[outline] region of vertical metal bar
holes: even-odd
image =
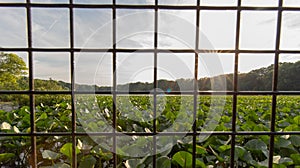
[[[195,57],[194,62],[195,60],[194,71],[194,83],[193,106],[193,122],[194,120],[193,127],[193,141],[192,160],[192,167],[196,167],[196,155],[197,137],[197,121],[198,103],[198,62],[199,56],[197,50],[198,52],[199,46],[199,40],[200,22],[200,0],[197,0],[196,19],[196,26],[195,45]]]
[[[37,166],[37,157],[36,140],[36,136],[34,135],[36,131],[35,122],[35,103],[33,91],[34,91],[34,87],[33,70],[33,63],[32,44],[32,29],[31,8],[31,4],[30,0],[26,0],[26,7],[27,13],[26,18],[27,16],[27,29],[28,47],[29,73],[29,86],[30,96],[30,120],[31,126],[30,124],[31,145],[32,151],[31,155],[32,163],[31,167],[36,168]]]
[[[69,6],[69,15],[70,37],[70,53],[71,75],[71,93],[72,119],[72,167],[75,168],[77,167],[77,163],[76,146],[76,134],[75,136],[76,130],[76,121],[75,102],[75,73],[74,69],[75,65],[74,58],[74,23],[73,4],[73,0],[69,0],[70,5]]]
[[[155,0],[154,23],[154,79],[153,86],[154,90],[153,97],[153,112],[154,116],[153,123],[153,130],[154,134],[158,133],[157,132],[156,122],[157,112],[157,95],[156,88],[158,87],[157,80],[157,69],[158,63],[157,59],[158,55],[157,49],[158,45],[158,0]],[[157,150],[156,143],[156,136],[155,134],[153,137],[153,168],[156,168],[156,148]]]
[[[116,55],[116,0],[113,0],[113,8],[112,10],[113,20],[112,24],[113,32],[112,36],[113,40],[112,39],[113,43],[113,81],[113,118],[113,134],[114,132],[113,139],[113,167],[116,168],[117,166],[117,153],[116,155],[117,149],[116,151],[117,143],[116,131],[117,125],[117,119],[116,121],[117,114],[116,109],[117,101],[116,103],[117,97],[116,93],[117,85],[117,79],[116,72],[117,74],[116,67],[117,69],[116,64],[117,60]]]
[[[234,78],[233,88],[234,90],[232,108],[232,127],[231,142],[230,161],[230,167],[233,168],[235,163],[234,159],[235,157],[235,148],[236,130],[236,126],[237,108],[237,100],[238,82],[238,70],[239,54],[239,50],[240,32],[240,25],[241,17],[240,19],[241,11],[241,0],[238,0],[237,9],[236,28],[235,51],[234,70],[234,74],[233,78]]]
[[[281,24],[282,20],[282,7],[283,1],[281,0],[278,1],[277,25],[275,47],[275,55],[273,71],[272,91],[273,93],[276,92],[278,88],[277,89],[278,77],[278,69],[280,45]],[[278,95],[274,94],[272,96],[272,104],[271,125],[271,129],[270,129],[272,133],[275,132],[276,116],[276,112],[277,96]],[[274,143],[274,134],[271,134],[270,137],[269,156],[269,163],[268,167],[272,168],[273,166],[273,161]]]

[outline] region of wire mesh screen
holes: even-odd
[[[219,167],[300,167],[300,98],[299,75],[300,67],[299,32],[300,2],[292,0],[267,1],[235,0],[230,1],[184,0],[173,1],[163,0],[132,1],[118,0],[51,0],[47,1],[35,0],[0,0],[0,47],[1,52],[0,69],[0,168],[14,167]]]

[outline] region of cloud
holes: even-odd
[[[284,26],[285,26],[291,29],[295,29],[300,30],[300,14],[298,13],[285,13],[283,16]]]
[[[154,48],[154,11],[152,10],[118,10],[117,13],[117,18],[116,22],[117,28],[116,34],[117,36],[117,46],[121,48]]]
[[[116,3],[119,4],[132,4],[147,5],[153,5],[154,4],[154,0],[116,0]]]
[[[69,21],[68,10],[66,9],[46,9],[36,8],[32,10],[32,17],[33,33],[32,31],[33,39],[33,46],[36,47],[58,47],[62,48],[65,47],[69,47]]]
[[[196,16],[194,11],[184,11],[166,10],[163,10],[159,11],[158,29],[159,35],[159,47],[164,48],[182,48],[189,49],[194,48],[195,44],[196,25],[195,24]]]
[[[266,24],[259,24],[262,22],[267,21],[265,20],[276,19],[277,17],[277,12],[269,11],[259,11],[261,12],[253,11],[242,11],[241,16],[240,47],[242,49],[275,49],[276,28],[276,24],[275,22]]]
[[[14,3],[24,3],[26,1],[24,0],[14,0]],[[0,0],[1,3],[10,3],[12,1],[10,0]]]
[[[51,78],[57,80],[62,80],[68,82],[70,82],[70,58],[69,53],[47,53],[40,52],[36,53],[33,53],[34,63],[34,68],[33,66],[34,73],[34,77],[36,78],[43,79],[47,79]]]
[[[26,13],[25,9],[19,8],[0,8],[0,14],[1,12],[0,21],[1,24],[0,29],[0,47],[27,47],[27,42]]]
[[[199,48],[204,49],[233,49],[234,47],[235,42],[236,26],[236,11],[201,11],[200,16],[200,32],[201,30]]]
[[[282,24],[281,35],[280,48],[283,49],[293,49],[298,50],[298,49],[300,45],[300,24],[299,20],[300,18],[300,14],[299,14],[295,12],[285,12],[282,18]]]
[[[112,2],[112,0],[74,0],[74,3],[91,4],[111,4]]]
[[[299,61],[300,61],[300,55],[294,54],[281,54],[279,58],[279,61],[282,62],[294,62],[292,63]]]
[[[66,0],[31,0],[32,3],[67,3],[70,1]]]
[[[250,72],[251,70],[258,69],[264,67],[266,67],[274,63],[274,54],[251,54],[245,53],[247,54],[240,54],[239,57],[239,72]]]
[[[75,34],[75,47],[96,48],[112,48],[112,13],[110,9],[75,9],[74,12],[74,22],[75,26],[74,30]]]
[[[75,83],[80,84],[95,84],[109,86],[107,85],[112,85],[112,55],[109,53],[88,53],[80,52],[82,53],[77,53],[75,58]]]
[[[198,1],[192,0],[160,0],[159,3],[160,4],[175,5],[196,5],[196,2]]]

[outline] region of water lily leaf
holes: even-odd
[[[281,147],[288,147],[291,143],[292,142],[283,138],[278,138],[277,143],[276,141],[276,146]]]
[[[285,157],[283,158],[282,158],[279,160],[279,164],[283,164],[288,166],[293,164],[293,160],[291,158]]]
[[[14,158],[15,156],[15,154],[13,153],[1,153],[0,156],[0,164],[2,162],[6,162]]]
[[[296,147],[300,147],[300,136],[298,135],[291,135],[290,140],[293,146],[294,145]]]
[[[42,153],[43,160],[44,159],[55,160],[60,157],[60,154],[49,150],[44,150]]]
[[[44,111],[40,116],[36,121],[36,122],[40,120],[43,120],[48,118],[48,116]]]
[[[159,157],[156,162],[157,162],[157,167],[160,168],[171,168],[171,162],[170,158],[166,156],[161,156],[163,157]]]
[[[268,152],[269,154],[267,146],[262,140],[258,139],[253,139],[249,141],[245,144],[245,146],[246,148],[251,151],[256,152],[262,152],[267,158],[268,156]]]
[[[247,152],[246,149],[240,146],[235,146],[235,153],[234,157],[235,155],[235,160],[236,160],[240,159],[238,158],[243,159],[244,154]]]
[[[71,166],[65,163],[58,163],[56,164],[55,164],[51,166],[45,166],[39,168],[70,168]]]
[[[300,154],[291,154],[290,156],[292,160],[293,160],[296,165],[299,165],[300,163]]]
[[[206,148],[203,147],[199,145],[196,145],[196,154],[206,154],[207,153]],[[193,151],[192,145],[188,150],[188,151],[192,153]]]
[[[83,157],[79,165],[79,168],[94,168],[97,160],[91,155],[89,155],[84,157]]]
[[[70,158],[72,158],[72,143],[67,143],[65,144],[61,147],[60,152],[69,157]],[[77,148],[79,147],[76,147],[76,154],[79,154],[80,152],[81,151]]]
[[[179,164],[180,166],[185,168],[187,167],[191,167],[192,165],[192,159],[193,157],[191,153],[184,151],[180,151],[176,153],[175,153],[173,157],[172,156],[172,160]]]
[[[220,152],[223,152],[231,148],[231,145],[223,145],[218,148]]]

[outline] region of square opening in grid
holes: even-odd
[[[69,3],[69,0],[31,0],[32,3],[40,3],[55,4],[64,3],[65,4]]]
[[[97,5],[104,4],[112,4],[112,0],[100,0],[102,1],[96,0],[74,0],[72,1],[76,4],[83,4],[94,5],[92,4],[96,5],[99,4]]]
[[[37,154],[37,163],[41,166],[52,166],[54,165],[63,167],[69,165],[71,160],[70,159],[72,156],[72,146],[76,144],[72,144],[72,137],[68,136],[38,136],[36,140],[39,145],[36,146]],[[79,152],[79,149],[76,149],[76,152]],[[45,157],[45,156],[49,156],[50,157]]]
[[[0,90],[29,90],[29,77],[28,58],[28,54],[25,52],[0,52],[0,77],[1,75],[0,82]]]
[[[0,47],[7,47],[11,48],[16,47],[27,47],[27,27],[26,12],[25,8],[0,7],[0,12],[1,13],[0,20],[1,24],[0,31],[0,37],[1,35],[0,42]]]
[[[199,142],[196,146],[196,155],[201,157],[197,160],[199,166],[202,165],[200,166],[208,165],[217,166],[221,165],[225,167],[230,167],[230,159],[231,159],[230,155],[231,147],[232,137],[228,135],[212,135],[208,137],[204,135],[201,135],[197,137],[197,142]],[[222,158],[221,160],[216,157],[210,157],[212,153],[214,153],[218,155],[218,156]],[[189,147],[187,151],[191,152],[191,148],[190,149]],[[210,144],[215,144],[213,145]]]
[[[157,70],[158,88],[163,91],[166,92],[170,92],[175,91],[180,92],[189,91],[193,91],[194,89],[194,77],[195,71],[194,73],[195,61],[195,54],[187,53],[159,53],[157,57]],[[168,63],[172,60],[172,64]]]
[[[202,132],[221,131],[231,131],[232,129],[232,100],[233,96],[219,95],[199,95],[197,99],[197,117],[196,121],[197,125],[197,132],[200,133],[200,138]]]
[[[80,91],[88,91],[92,92],[99,91],[111,91],[111,89],[113,85],[113,63],[112,54],[107,52],[81,52],[79,53],[75,53],[75,62],[76,66],[74,70],[75,76],[75,90]]]
[[[236,129],[239,131],[270,131],[271,125],[272,100],[271,96],[264,96],[260,95],[254,96],[250,96],[246,95],[248,96],[238,96],[237,101],[237,118]]]
[[[36,128],[35,128],[37,132],[49,133],[58,132],[71,132],[72,130],[72,121],[71,123],[72,113],[71,96],[69,95],[57,94],[45,94],[41,95],[35,95],[35,124]]]
[[[299,145],[298,143],[300,139],[300,136],[298,135],[293,135],[288,134],[284,135],[276,135],[274,139],[275,143],[274,145],[273,162],[273,167],[289,164],[292,166],[296,167],[300,165],[299,161],[298,163],[297,161],[300,155],[300,152],[298,151],[299,147]],[[291,158],[287,160],[289,161],[284,160],[284,158]],[[292,153],[290,152],[293,151]]]
[[[196,23],[196,10],[182,10],[178,11],[174,10],[159,10],[158,13],[158,48],[165,49],[194,49],[195,47],[196,32],[197,28]]]
[[[0,133],[6,134],[12,134],[27,133],[29,132],[31,128],[30,111],[30,100],[29,95],[23,94],[1,94],[0,97],[0,129]]]
[[[239,45],[240,49],[249,49],[260,50],[275,49],[276,28],[277,18],[277,12],[275,11],[242,11],[241,14],[240,36],[240,41]]]
[[[299,42],[300,38],[299,32],[300,22],[298,21],[300,17],[300,12],[296,11],[284,11],[282,14],[282,18],[281,35],[280,40],[281,38],[280,45],[280,49],[285,50],[299,50],[299,46],[300,46]]]
[[[240,135],[236,137],[236,144],[234,152],[235,154],[234,163],[239,167],[245,164],[249,164],[253,165],[257,167],[268,167],[269,155],[270,150],[269,152],[270,143],[269,145],[270,136],[264,135],[256,136],[256,138],[252,140],[253,136],[244,136]]]
[[[284,0],[283,2],[283,6],[286,7],[299,7],[300,5],[300,1],[296,0]]]
[[[233,84],[234,62],[234,54],[226,53],[217,53],[211,52],[213,53],[199,53],[198,74],[198,89],[202,91],[218,91],[233,90]]]
[[[236,23],[236,11],[231,11],[229,10],[225,11],[203,10],[204,11],[200,11],[200,30],[201,32],[199,46],[200,49],[234,49],[235,45]]]
[[[70,54],[66,52],[46,53],[48,52],[34,52],[33,55],[34,65],[33,69],[33,73],[35,81],[35,85],[34,86],[35,90],[45,91],[54,90],[58,91],[58,90],[62,91],[63,90],[70,90],[71,88],[67,86],[69,84],[71,83],[70,62]],[[65,83],[66,86],[61,85],[61,83]]]
[[[25,3],[26,0],[0,0],[0,3]]]
[[[207,6],[236,6],[237,4],[237,0],[201,0],[200,3],[200,5]]]
[[[77,121],[77,125],[76,130],[77,132],[90,134],[97,133],[111,133],[115,130],[113,126],[113,119],[114,115],[113,108],[113,104],[116,104],[113,99],[113,96],[108,94],[97,94],[91,93],[93,94],[76,94],[75,101],[75,105]]]
[[[116,72],[117,89],[118,91],[127,92],[151,91],[153,90],[154,62],[154,54],[152,53],[142,53],[136,52],[134,53],[117,53],[117,60],[116,69],[115,74]]]
[[[245,91],[271,91],[272,89],[274,62],[274,54],[250,54],[242,53],[244,54],[239,54],[239,70],[238,77],[238,90]]]
[[[276,112],[276,127],[275,125],[276,131],[292,132],[290,131],[300,131],[300,111],[298,110],[300,106],[300,105],[294,102],[299,102],[300,98],[300,96],[282,95],[281,95],[277,97]]]
[[[249,6],[264,7],[276,7],[278,5],[278,1],[276,0],[266,0],[262,1],[250,0],[242,0],[241,3],[242,6]]]
[[[32,43],[33,47],[50,48],[63,48],[70,47],[70,36],[69,9],[65,8],[33,8],[32,11]]]
[[[77,141],[77,145],[76,148],[81,152],[78,152],[77,159],[77,163],[78,167],[83,167],[88,166],[86,165],[92,166],[109,167],[113,167],[113,165],[117,163],[114,162],[114,153],[112,152],[113,146],[113,138],[109,136],[90,136],[92,137],[86,136],[79,136],[81,137],[76,137]],[[91,146],[85,145],[87,144],[91,144]],[[119,163],[117,164],[121,164],[123,163]],[[90,147],[93,146],[93,148]]]
[[[9,150],[10,154],[10,159],[7,159],[6,162],[1,163],[1,166],[10,167],[17,167],[20,165],[32,166],[32,163],[30,163],[31,154],[32,150],[31,145],[32,145],[31,140],[29,136],[8,136],[6,137],[1,137],[0,144],[1,151],[2,150],[8,152]],[[23,144],[21,148],[11,148],[14,146],[18,144]],[[2,153],[2,154],[7,156],[7,153]]]
[[[147,9],[141,10],[123,9],[119,9],[115,11],[117,16],[116,20],[116,24],[117,28],[116,33],[116,44],[118,48],[129,48],[133,49],[148,48],[154,48],[154,11],[152,10],[145,10]]]
[[[194,112],[193,99],[194,97],[191,95],[163,95],[158,94],[157,96],[156,113],[157,118],[156,127],[158,132],[171,133],[186,133],[192,130],[195,119],[193,116]]]
[[[131,95],[123,94],[121,95],[117,95],[116,99],[117,127],[117,131],[122,132],[140,133],[141,132],[146,133],[150,133],[154,131],[153,123],[155,118],[154,109],[154,99],[153,95],[149,94],[150,95]],[[159,114],[158,112],[157,115]]]
[[[300,55],[296,54],[280,54],[279,57],[278,77],[278,85],[277,83],[278,90],[285,91],[300,91],[299,83],[300,79],[299,75],[296,75],[300,73],[299,65],[300,67]]]
[[[78,8],[74,9],[74,43],[75,47],[80,48],[98,48],[107,49],[112,47],[112,13],[111,9],[91,9],[81,8]]]
[[[183,6],[195,6],[197,3],[197,1],[193,0],[182,0],[178,1],[170,0],[159,0],[158,3],[158,5],[171,5],[180,6],[178,5]]]
[[[124,4],[128,5],[126,4],[131,5],[154,5],[155,1],[156,0],[148,0],[144,1],[136,0],[116,0],[116,4]]]

